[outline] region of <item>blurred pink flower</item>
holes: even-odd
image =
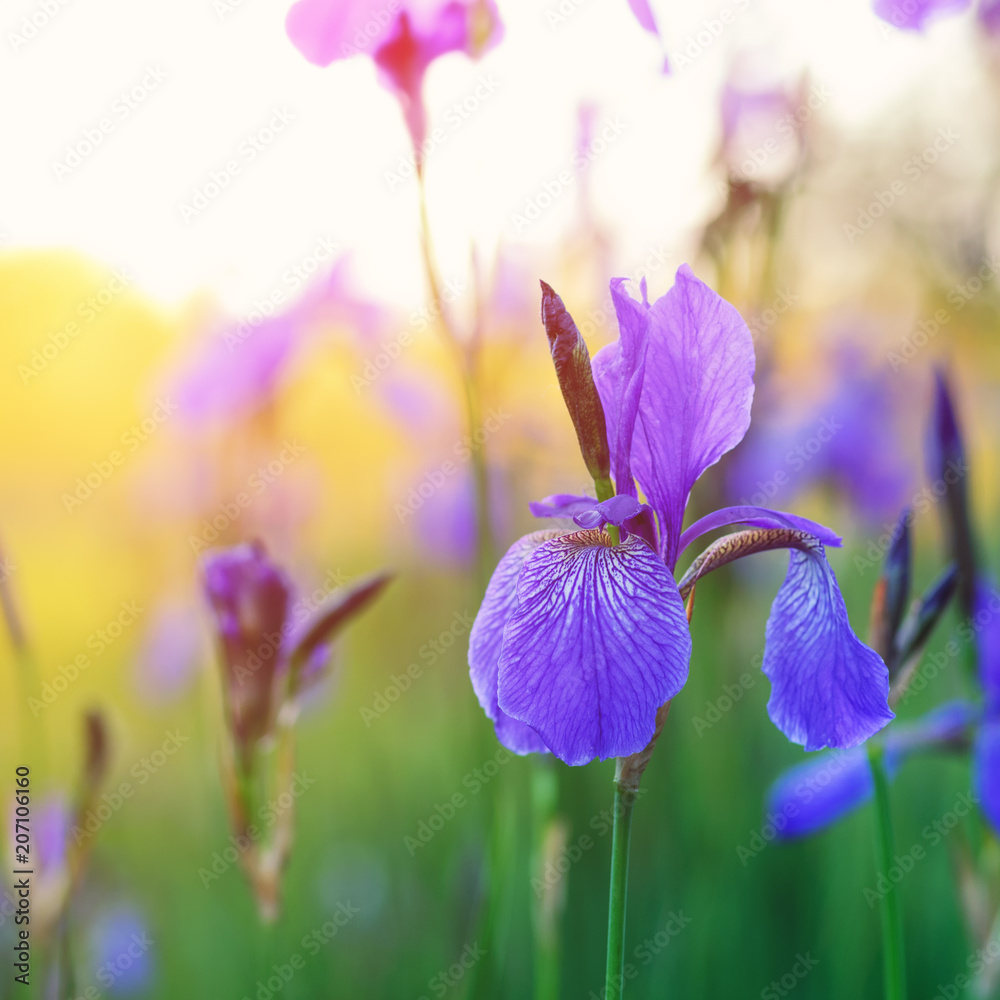
[[[875,0],[874,11],[878,17],[900,30],[923,31],[929,22],[938,16],[958,13],[968,8],[970,0]]]
[[[654,14],[648,0],[627,0],[629,7],[642,28],[654,36],[662,42],[662,37]],[[669,57],[664,53],[662,72],[666,74],[670,73]]]
[[[286,30],[292,42],[309,61],[321,67],[364,51],[370,55],[378,68],[382,82],[399,98],[414,145],[418,150],[426,138],[426,114],[421,95],[423,77],[430,63],[441,55],[461,51],[475,59],[500,41],[503,30],[494,0],[303,0],[298,0],[288,12]]]

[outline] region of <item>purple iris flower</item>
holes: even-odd
[[[621,338],[603,349],[590,365],[584,343],[559,297],[543,284],[542,317],[585,461],[603,500],[559,494],[533,509],[537,516],[573,516],[581,531],[541,530],[517,540],[496,568],[470,636],[469,662],[473,687],[501,742],[516,753],[551,751],[571,766],[640,752],[654,738],[656,710],[680,692],[687,678],[691,641],[682,598],[708,572],[746,554],[782,547],[791,549],[789,569],[768,620],[763,669],[773,684],[768,713],[783,734],[810,750],[858,745],[894,718],[887,705],[888,675],[883,659],[855,636],[823,546],[841,542],[825,527],[793,515],[751,506],[720,509],[682,531],[689,493],[701,474],[741,440],[749,427],[755,362],[751,333],[735,308],[696,278],[686,264],[678,270],[674,287],[654,303],[629,297],[622,278],[610,282]],[[716,541],[698,558],[678,584],[673,574],[680,554],[701,535],[735,523],[754,527]]]
[[[960,13],[969,7],[971,0],[875,0],[873,11],[878,17],[900,30],[923,31],[929,22],[941,16]]]
[[[128,996],[148,990],[152,976],[152,961],[151,950],[154,944],[139,913],[130,907],[119,907],[98,918],[91,930],[91,949],[98,982],[106,986],[110,994]]]

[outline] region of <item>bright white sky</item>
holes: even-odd
[[[282,30],[288,0],[5,0],[0,11],[0,84],[4,145],[0,169],[0,231],[3,248],[69,247],[134,273],[138,287],[170,305],[208,289],[234,312],[245,311],[323,238],[351,251],[361,285],[386,300],[414,301],[422,292],[416,240],[416,198],[412,179],[389,190],[385,177],[408,147],[399,109],[363,56],[322,70],[305,63]],[[561,0],[566,17],[552,25],[560,0],[498,0],[508,31],[504,43],[476,65],[457,55],[438,61],[429,76],[427,96],[433,123],[444,125],[448,140],[430,156],[431,209],[445,273],[464,273],[471,238],[489,261],[498,244],[553,244],[573,223],[573,194],[568,193],[537,223],[517,234],[511,218],[571,161],[580,102],[596,102],[600,118],[619,119],[626,127],[593,166],[592,177],[600,211],[634,260],[648,247],[668,244],[699,218],[714,195],[704,170],[717,138],[719,89],[733,55],[742,52],[777,76],[795,77],[803,65],[834,94],[825,113],[857,129],[929,74],[952,83],[972,26],[960,20],[935,25],[924,38],[884,29],[863,0],[731,0],[703,3],[653,2],[673,53],[724,7],[734,11],[732,23],[689,67],[671,77],[660,76],[657,43],[636,25],[624,0]],[[180,207],[234,158],[242,168],[210,206],[186,223]],[[446,122],[448,108],[488,76],[496,85],[477,111],[458,126]],[[113,128],[79,165],[58,177],[55,165],[103,119]],[[244,144],[280,112],[292,120],[251,162]],[[59,12],[24,45],[13,38],[44,6]],[[117,103],[123,91],[163,77],[133,109]]]

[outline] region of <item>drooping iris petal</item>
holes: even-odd
[[[991,720],[982,725],[977,734],[973,750],[973,786],[981,809],[995,830],[1000,832],[1000,721]]]
[[[861,748],[824,753],[787,771],[776,780],[768,793],[767,810],[769,819],[783,839],[806,835],[834,822],[872,797],[873,785],[866,749]],[[890,778],[894,777],[902,763],[914,752],[948,744],[963,737],[976,718],[978,710],[971,702],[955,701],[940,706],[913,723],[896,725],[886,734],[884,763]]]
[[[791,550],[788,574],[776,598],[767,623],[763,670],[773,684],[767,710],[773,722],[789,739],[812,751],[828,747],[847,748],[860,744],[894,718],[887,702],[889,685],[887,668],[880,656],[859,640],[851,628],[843,598],[819,541]]]
[[[922,31],[930,21],[938,16],[961,12],[969,6],[970,0],[875,0],[874,11],[878,17],[897,28],[903,30]]]
[[[680,538],[678,549],[679,554],[699,537],[713,530],[734,524],[747,524],[766,529],[777,528],[787,528],[808,533],[827,546],[837,547],[841,545],[842,539],[828,528],[818,523],[794,514],[753,506],[737,506],[718,510],[700,519],[683,532]]]
[[[694,276],[688,265],[678,269],[674,286],[645,311],[641,305],[620,307],[620,285],[612,284],[623,339],[605,348],[598,355],[595,373],[607,411],[624,391],[620,378],[607,378],[605,373],[613,373],[627,333],[641,324],[640,334],[647,340],[646,367],[638,418],[631,444],[631,468],[660,520],[662,554],[670,569],[676,564],[684,512],[691,488],[702,473],[742,439],[750,423],[755,361],[751,332],[737,310]]]
[[[517,607],[517,582],[526,559],[532,555],[541,544],[559,536],[557,531],[545,530],[527,535],[515,542],[501,560],[493,574],[470,634],[469,655],[470,675],[474,691],[485,713],[494,722],[498,740],[515,753],[547,752],[548,747],[530,726],[509,717],[498,705],[498,669],[505,626]]]
[[[656,709],[679,692],[687,677],[691,646],[683,605],[672,576],[650,548],[635,536],[613,547],[599,531],[582,531],[543,542],[524,564],[517,586],[517,609],[505,626],[499,666],[498,704],[504,712],[530,725],[557,756],[570,765],[582,765],[593,759],[630,755],[643,749],[654,734]]]
[[[599,502],[594,498],[583,495],[563,494],[556,494],[547,497],[540,501],[529,501],[529,509],[535,518],[558,517],[571,518],[577,515],[593,509]]]

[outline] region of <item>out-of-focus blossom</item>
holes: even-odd
[[[785,772],[772,785],[767,797],[767,815],[781,838],[788,839],[811,834],[835,822],[872,798],[874,787],[867,751],[864,746],[822,754]],[[914,723],[897,723],[888,730],[884,742],[884,764],[890,777],[894,777],[903,763],[917,752],[925,750],[956,750],[968,746],[972,727],[979,714],[978,708],[970,702],[956,701],[939,706]]]
[[[285,687],[289,699],[297,696],[303,671],[341,629],[376,597],[390,578],[383,573],[332,594],[323,604],[305,615],[292,614],[293,586],[284,572],[270,560],[260,542],[252,542],[207,555],[203,563],[203,585],[213,613],[232,734],[243,764],[248,765],[257,742],[272,731]]]
[[[900,30],[923,31],[927,25],[938,18],[959,13],[970,7],[970,0],[875,0],[873,7],[875,15]]]
[[[470,673],[476,694],[504,744],[519,754],[549,749],[570,765],[642,752],[655,736],[658,711],[686,682],[691,643],[682,599],[708,572],[744,555],[775,548],[791,548],[789,571],[768,620],[763,669],[771,680],[770,717],[789,738],[811,749],[856,746],[889,722],[887,669],[880,657],[855,637],[823,546],[841,541],[826,528],[796,516],[758,507],[721,509],[681,531],[690,490],[701,474],[741,440],[749,426],[755,361],[751,334],[737,311],[682,266],[672,289],[653,304],[628,297],[621,278],[610,284],[622,336],[590,361],[585,343],[559,297],[543,283],[542,316],[563,395],[599,498],[554,496],[535,514],[574,517],[582,532],[539,531],[517,540],[496,568],[470,636]],[[704,533],[734,524],[753,526],[715,542],[696,559],[678,585],[672,576],[679,554]],[[638,502],[636,479],[649,503]]]
[[[415,149],[419,150],[426,137],[426,112],[422,97],[423,79],[429,65],[437,58],[450,52],[462,52],[475,59],[501,40],[503,29],[494,0],[405,0],[386,6],[382,0],[300,0],[289,11],[285,27],[292,42],[309,61],[322,67],[362,52],[370,55],[378,68],[381,80],[399,99]]]
[[[282,311],[267,315],[259,308],[241,320],[225,322],[207,341],[177,380],[175,391],[183,415],[194,423],[213,419],[234,419],[254,412],[271,401],[296,354],[326,325],[344,323],[366,337],[380,320],[376,306],[358,299],[349,291],[345,262],[341,261],[328,274],[311,284],[299,299]]]
[[[977,10],[977,17],[981,26],[988,35],[994,36],[1000,33],[1000,0],[981,0]]]
[[[865,519],[876,523],[892,516],[912,494],[913,482],[900,425],[895,387],[886,372],[863,375],[853,354],[845,353],[836,364],[839,385],[833,397],[814,407],[807,418],[792,425],[771,421],[756,428],[745,448],[734,457],[728,471],[727,486],[731,497],[738,503],[788,502],[817,482],[828,482],[842,493],[855,511]]]
[[[153,613],[136,659],[136,684],[142,696],[153,705],[168,702],[179,697],[186,691],[195,675],[203,654],[201,626],[193,604],[177,601],[164,601]]]
[[[132,996],[146,990],[150,984],[153,968],[152,957],[153,941],[139,911],[130,907],[120,907],[100,915],[90,926],[89,932],[92,967],[101,971],[100,985],[105,986],[111,995]]]
[[[1000,832],[1000,593],[985,580],[980,579],[976,585],[971,626],[975,631],[977,647],[979,681],[983,692],[983,719],[976,736],[973,752],[973,779],[982,810],[996,831]]]

